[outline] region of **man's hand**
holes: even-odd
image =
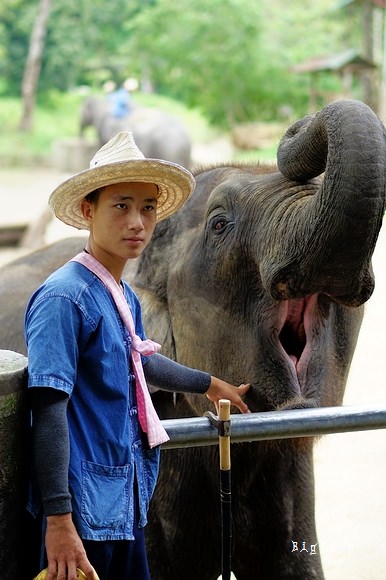
[[[250,387],[250,384],[242,384],[238,387],[232,385],[222,380],[212,376],[211,384],[205,396],[215,404],[217,412],[218,414],[218,403],[220,399],[227,399],[243,413],[250,413],[249,409],[242,399]]]
[[[83,571],[88,580],[96,580],[97,576],[87,557],[83,544],[79,536],[73,523],[71,513],[57,515],[47,516],[47,526],[45,542],[48,561],[48,569],[47,580],[77,580],[77,568]]]

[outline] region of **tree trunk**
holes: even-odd
[[[363,40],[363,49],[364,57],[370,62],[374,62],[374,2],[367,0],[363,4],[362,20]],[[364,70],[360,76],[361,86],[362,84],[363,101],[367,104],[377,113],[379,109],[378,94],[379,87],[377,82],[379,75],[378,71],[370,70]]]
[[[37,86],[40,72],[42,55],[43,51],[48,19],[52,0],[40,0],[39,4],[38,13],[36,18],[31,36],[28,56],[26,62],[22,85],[22,90],[23,108],[21,120],[19,126],[19,130],[24,131],[28,131],[32,129],[33,125],[33,117]]]

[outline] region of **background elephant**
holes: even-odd
[[[252,165],[228,165],[204,169],[196,175],[197,188],[181,211],[158,225],[152,242],[128,275],[141,298],[147,334],[162,343],[162,352],[181,362],[210,372],[235,384],[251,382],[246,400],[252,412],[340,405],[363,314],[363,304],[370,296],[374,286],[371,262],[385,207],[385,130],[370,108],[356,101],[340,101],[329,105],[314,117],[307,117],[291,127],[283,138],[278,153],[279,171]],[[313,546],[318,544],[314,516],[313,441],[309,439],[234,444],[232,448],[233,568],[237,580],[324,578],[318,548],[313,556],[293,551],[292,541],[302,540]],[[151,573],[154,580],[214,580],[220,573],[220,516],[218,502],[218,467],[217,446],[163,451],[158,485],[151,506],[147,537]],[[58,261],[57,253],[63,242],[18,261],[19,274],[11,264],[0,270],[0,296],[9,285],[8,308],[20,310],[20,304],[59,262],[71,257],[83,243],[77,238],[77,247],[67,247]],[[160,390],[152,396],[162,418],[201,415],[209,408],[205,397],[186,395],[174,396]],[[0,347],[23,351],[22,326],[18,327],[11,347],[6,339],[11,327],[0,315]],[[36,274],[32,282],[27,276],[26,266]],[[23,299],[15,299],[23,280]]]
[[[84,247],[86,238],[76,237],[64,240],[35,251],[5,265],[0,268],[0,337],[0,349],[11,350],[22,354],[26,354],[23,331],[24,325],[24,315],[27,302],[32,293],[49,274],[62,265]]]
[[[27,355],[23,332],[24,324],[24,315],[27,302],[33,292],[53,271],[61,266],[84,248],[88,237],[84,235],[60,240],[36,250],[0,267],[0,349],[13,351]],[[126,266],[125,275],[129,280],[132,276],[132,272],[135,268],[137,262],[134,260]]]
[[[190,136],[181,121],[174,116],[160,110],[142,107],[135,105],[132,111],[128,116],[119,118],[111,115],[108,100],[102,97],[87,97],[84,102],[81,110],[80,129],[82,136],[86,127],[94,126],[101,146],[118,132],[124,130],[133,132],[136,143],[146,157],[163,159],[178,163],[184,167],[191,168],[191,152],[192,146]]]

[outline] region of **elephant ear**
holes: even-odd
[[[134,288],[140,298],[142,309],[143,322],[146,334],[150,338],[154,340],[162,345],[161,354],[173,359],[175,359],[175,352],[172,327],[167,302],[159,300],[156,294],[151,290],[136,288],[134,285]]]
[[[189,231],[195,230],[202,222],[206,209],[207,199],[213,187],[200,187],[198,182],[196,189],[181,209],[170,217],[158,223],[156,227],[151,241],[137,261],[135,272],[130,277],[130,283],[140,298],[142,307],[144,326],[147,336],[162,344],[162,353],[174,360],[176,356],[174,343],[173,328],[169,310],[168,283],[170,266],[176,263],[177,259],[184,251],[184,244],[189,237]]]
[[[167,287],[168,271],[175,228],[173,219],[169,218],[157,224],[152,240],[136,263],[134,272],[130,273],[128,280],[141,301],[143,320],[145,331],[148,337],[162,344],[162,354],[174,359],[175,355],[172,326],[169,313],[167,297]]]

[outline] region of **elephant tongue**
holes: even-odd
[[[282,345],[289,359],[294,366],[298,379],[300,387],[304,386],[304,381],[306,380],[307,368],[312,354],[311,343],[313,320],[313,314],[318,298],[317,294],[313,294],[303,299],[287,300],[283,315],[285,311],[285,319],[279,337]]]
[[[303,318],[306,305],[306,299],[301,299],[297,300],[288,300],[286,319],[280,334],[280,340],[286,352],[295,365],[300,358],[306,344],[306,336]]]

